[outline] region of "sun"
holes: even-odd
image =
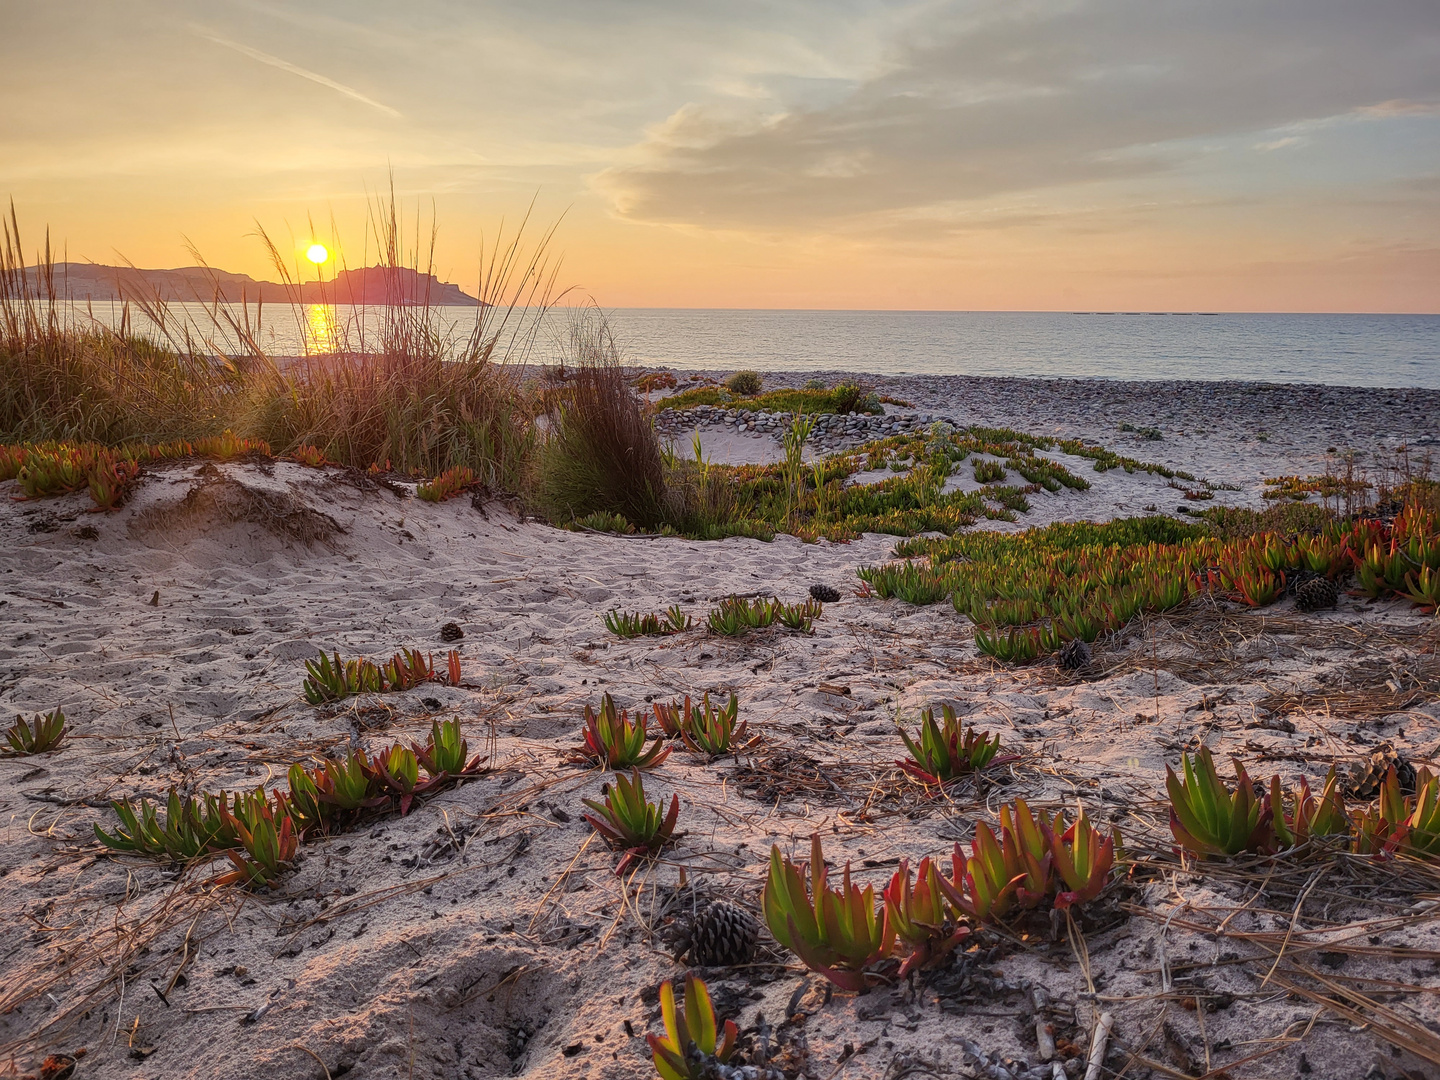
[[[308,247],[305,254],[308,260],[317,265],[322,264],[327,261],[329,257],[329,253],[326,247],[319,243],[314,243]]]

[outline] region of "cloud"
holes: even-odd
[[[688,104],[652,130],[628,159],[593,178],[624,218],[746,231],[821,228],[875,215],[1076,185],[1164,177],[1204,154],[1204,141],[1268,133],[1307,121],[1370,110],[1409,114],[1435,108],[1440,99],[1440,31],[1431,0],[1382,0],[1359,7],[1336,0],[1087,0],[1058,4],[987,0],[983,5],[940,5],[898,45],[882,70],[833,103],[736,118],[734,108]],[[1294,144],[1281,133],[1266,149]]]
[[[388,116],[400,118],[402,114],[397,110],[373,99],[353,88],[315,72],[291,63],[281,58],[229,39],[203,26],[193,25],[189,29],[205,39],[267,65],[295,75],[331,89],[351,99],[364,104]]]

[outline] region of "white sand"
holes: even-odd
[[[336,474],[283,464],[157,471],[121,512],[90,515],[86,496],[0,506],[0,701],[9,715],[64,706],[77,735],[56,755],[0,762],[5,816],[0,902],[8,913],[0,1036],[23,1071],[33,1050],[87,1048],[83,1077],[321,1077],[321,1066],[353,1078],[653,1076],[641,1035],[657,1026],[654,986],[681,971],[656,937],[655,886],[673,887],[681,864],[704,892],[756,904],[770,843],[799,854],[818,829],[831,859],[855,858],[858,877],[882,886],[898,857],[941,853],[1005,799],[1085,803],[1135,840],[1165,844],[1154,813],[1167,762],[1202,738],[1219,753],[1243,752],[1256,775],[1320,776],[1386,740],[1418,762],[1440,756],[1440,712],[1433,689],[1436,623],[1399,604],[1342,603],[1341,611],[1300,618],[1287,601],[1261,614],[1202,610],[1129,628],[1086,682],[1045,665],[1005,670],[976,655],[968,622],[950,609],[854,598],[855,566],[885,559],[895,538],[869,535],[851,544],[629,539],[567,533],[462,499],[438,506],[336,483]],[[1154,913],[1086,934],[1093,993],[1063,936],[972,963],[971,983],[833,996],[800,969],[717,972],[711,982],[747,1028],[760,1012],[777,1029],[796,994],[812,1077],[897,1077],[921,1060],[965,1076],[964,1043],[1036,1063],[1034,1024],[1019,988],[1027,981],[1049,988],[1058,1036],[1082,1043],[1100,1008],[1116,1013],[1116,1042],[1184,1073],[1232,1061],[1315,1022],[1304,1039],[1231,1075],[1295,1077],[1302,1052],[1318,1078],[1432,1068],[1259,979],[1255,965],[1208,964],[1241,947],[1197,932],[1205,907],[1246,905],[1229,929],[1284,933],[1293,899],[1185,872],[1140,886],[1131,899]],[[207,886],[220,862],[179,875],[144,860],[106,857],[89,837],[111,797],[276,783],[292,761],[423,737],[432,716],[458,715],[497,771],[367,828],[312,843],[273,896]],[[646,780],[651,796],[680,793],[684,839],[660,862],[623,881],[579,814],[605,778],[566,763],[584,705],[606,691],[633,709],[653,697],[734,691],[765,747],[758,791],[730,760],[707,764],[679,751]],[[896,776],[894,718],[948,700],[1023,754],[1008,784],[928,802]],[[380,658],[412,644],[441,654],[440,625],[459,622],[466,689],[432,687],[315,710],[299,696],[303,659],[323,649]],[[683,607],[701,621],[712,602],[734,592],[800,599],[813,581],[842,589],[809,636],[765,632],[732,642],[696,629],[670,639],[615,640],[599,622],[604,610]],[[1035,495],[1019,525],[1174,508],[1179,495],[1155,477],[1085,471],[1091,492]],[[1271,446],[1262,462],[1240,456],[1245,415],[1170,456],[1199,475],[1244,484],[1236,501],[1254,502],[1263,471],[1305,471],[1321,431],[1290,460]],[[1261,703],[1267,694],[1379,685],[1431,687],[1417,704],[1369,718],[1314,707],[1274,717]],[[1160,957],[1236,1003],[1202,1017],[1160,997]],[[1403,963],[1350,959],[1340,972],[1436,986],[1432,952]],[[1379,942],[1440,951],[1435,920],[1372,929]],[[1326,898],[1305,909],[1301,930],[1379,912]],[[822,764],[825,778],[787,787],[777,752],[798,752]],[[1435,996],[1402,995],[1391,1006],[1440,1023]],[[706,443],[717,460],[742,460],[755,438]],[[334,534],[310,545],[289,538],[329,527]],[[819,693],[820,682],[848,686],[848,697]]]

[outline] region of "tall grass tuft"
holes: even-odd
[[[213,360],[193,350],[165,347],[130,332],[127,318],[114,330],[94,320],[76,319],[63,301],[63,282],[57,283],[48,233],[33,267],[26,269],[17,215],[12,201],[0,249],[0,442],[22,443],[50,441],[95,442],[111,445],[195,438],[219,432],[225,426],[222,413],[238,385],[239,374],[231,364]]]
[[[576,363],[538,455],[537,501],[553,521],[573,520],[600,511],[618,512],[633,524],[651,529],[666,519],[665,477],[660,447],[650,419],[622,371],[615,342],[602,315],[593,311],[573,317],[570,329],[570,350]]]
[[[431,476],[463,466],[493,488],[519,492],[534,445],[533,410],[517,376],[554,299],[557,266],[547,253],[554,225],[531,244],[525,237],[530,215],[481,255],[480,308],[472,331],[457,336],[447,332],[428,295],[410,296],[403,283],[433,272],[434,227],[425,251],[418,235],[406,240],[393,190],[388,201],[377,199],[370,208],[365,247],[375,244],[385,285],[383,304],[356,307],[353,318],[297,357],[272,357],[258,344],[263,315],[260,303],[227,301],[214,274],[199,325],[155,295],[127,295],[119,331],[73,313],[56,282],[49,242],[27,271],[13,204],[0,251],[0,442],[77,441],[111,445],[192,440],[230,430],[242,437],[263,440],[281,454],[308,445],[336,464],[387,468]],[[291,272],[275,242],[260,232],[300,326],[310,326],[298,271]],[[152,341],[129,332],[131,307],[150,324]],[[351,298],[331,293],[323,299],[344,305]]]

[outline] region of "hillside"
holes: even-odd
[[[481,302],[453,284],[440,281],[436,276],[405,268],[394,269],[380,266],[340,271],[326,282],[307,281],[297,289],[239,274],[197,266],[168,269],[145,269],[70,262],[54,264],[54,285],[57,296],[76,301],[110,301],[158,298],[168,302],[224,300],[233,303],[248,301],[378,305],[393,302],[408,306],[479,306]],[[33,283],[37,270],[26,270]]]

